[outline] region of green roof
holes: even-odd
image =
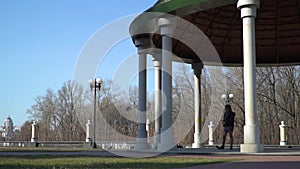
[[[174,11],[186,8],[190,9],[188,10],[183,10],[185,11],[189,11],[189,13],[193,12],[197,12],[208,9],[213,8],[220,6],[236,3],[237,0],[158,0],[155,5],[146,11],[147,12],[153,12],[170,13],[174,12]]]
[[[183,7],[194,4],[195,3],[199,3],[199,1],[209,1],[207,0],[159,0],[155,5],[148,10],[146,11],[149,12],[157,12],[168,13],[177,9]]]
[[[230,4],[234,4],[238,0],[158,0],[153,6],[140,15],[131,23],[130,28],[130,34],[132,35],[136,35],[141,33],[142,32],[151,32],[156,29],[155,28],[155,20],[154,20],[157,16],[162,14],[164,13],[173,14],[180,17],[197,12],[202,11],[213,8]]]

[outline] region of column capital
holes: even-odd
[[[176,21],[175,17],[165,16],[167,17],[164,17],[158,18],[157,22],[157,26],[160,28],[161,34],[162,35],[166,35],[168,36],[173,35],[174,29],[176,25]]]
[[[241,9],[241,18],[248,17],[256,17],[257,13],[256,15],[256,9],[259,8],[260,4],[260,0],[238,0],[237,7],[240,11]]]
[[[161,60],[162,54],[162,50],[161,49],[153,48],[152,49],[149,54],[151,54],[153,58],[153,62],[155,60]]]
[[[32,125],[37,125],[37,122],[34,120]]]
[[[141,52],[146,54],[150,53],[150,51],[152,47],[153,44],[151,39],[149,38],[141,37],[143,38],[136,38],[134,42],[135,45],[138,49],[139,54]]]
[[[153,57],[153,61],[154,67],[161,67],[161,58],[157,57]]]
[[[153,51],[152,49],[151,54],[153,58],[153,60],[152,58],[153,62],[157,61],[161,62],[162,60],[162,54],[161,50],[155,51],[156,50]]]
[[[194,70],[194,74],[196,75],[200,75],[202,71],[203,67],[203,63],[192,63],[192,69]]]

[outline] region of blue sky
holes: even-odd
[[[98,29],[119,18],[132,14],[140,13],[154,4],[157,0],[132,0],[128,1],[120,0],[111,0],[107,1],[93,0],[29,0],[25,1],[19,0],[0,0],[0,74],[1,78],[0,97],[0,126],[8,115],[14,120],[15,125],[20,126],[29,118],[26,112],[34,103],[34,98],[39,95],[43,95],[48,88],[57,91],[65,81],[73,79],[73,75],[76,62],[80,52],[86,42]],[[120,44],[111,54],[121,56],[125,53],[129,54],[137,50],[129,39]],[[104,75],[104,79],[109,79],[110,74]]]

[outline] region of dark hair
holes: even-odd
[[[225,106],[225,112],[231,112],[232,110],[230,105],[228,104],[226,105]]]

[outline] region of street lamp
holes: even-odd
[[[97,146],[95,140],[96,136],[95,138],[96,133],[95,135],[96,127],[96,98],[97,88],[100,92],[101,86],[103,82],[101,78],[97,78],[93,79],[90,79],[88,82],[90,86],[92,92],[94,88],[94,105],[93,120],[94,121],[93,124],[93,141],[91,146],[93,147],[91,148],[97,148]]]
[[[223,98],[225,100],[225,104],[228,105],[230,104],[231,101],[232,103],[234,96],[233,94],[226,95],[228,94],[222,94],[221,98],[222,96],[222,100]]]

